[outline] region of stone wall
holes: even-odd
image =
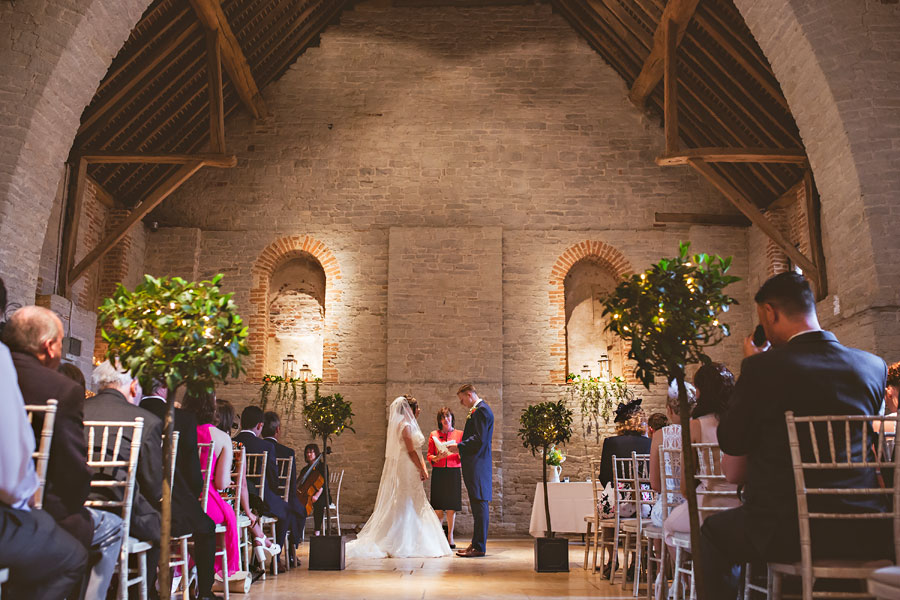
[[[662,130],[628,103],[624,83],[549,6],[407,9],[362,5],[348,12],[265,93],[271,116],[262,124],[240,115],[229,122],[227,146],[239,156],[237,169],[200,172],[153,215],[164,226],[149,237],[146,267],[157,274],[195,264],[198,279],[224,273],[223,283],[253,325],[263,284],[277,263],[305,244],[317,244],[326,264],[326,344],[333,343],[332,370],[321,391],[339,391],[354,403],[356,430],[334,441],[333,465],[346,470],[341,509],[350,523],[362,523],[373,506],[380,473],[387,405],[397,394],[412,393],[422,402],[422,430],[433,430],[435,410],[448,404],[461,422],[465,414],[453,395],[459,384],[472,380],[495,410],[495,498],[492,527],[497,531],[526,532],[539,465],[516,437],[518,417],[525,404],[560,397],[565,358],[565,306],[556,286],[576,258],[597,252],[620,274],[676,252],[679,240],[692,240],[695,249],[735,256],[735,274],[748,275],[746,229],[653,225],[655,211],[732,212],[730,206],[688,169],[660,168],[652,161],[663,149]],[[597,432],[579,432],[569,449],[566,475],[584,477],[589,455],[599,453]],[[219,394],[241,406],[257,400],[259,386],[254,376],[222,388]],[[730,290],[743,301],[728,317],[738,332],[750,328],[745,282]],[[739,358],[739,339],[713,349],[714,356],[734,365]],[[310,440],[296,421],[285,424],[286,439],[298,448]],[[662,406],[664,391],[658,386],[643,395],[648,409]],[[469,527],[469,515],[462,515],[461,530]],[[557,349],[562,330],[562,367]],[[189,237],[199,243],[171,243]]]

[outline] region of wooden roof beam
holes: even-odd
[[[136,207],[132,211],[124,221],[111,232],[70,271],[66,280],[68,289],[71,290],[71,285],[89,269],[95,262],[101,258],[119,242],[137,222],[149,213],[204,165],[204,161],[196,160],[183,165],[149,196]]]
[[[219,0],[189,0],[202,24],[207,30],[217,32],[220,40],[222,62],[243,103],[257,120],[267,115],[267,110],[259,89],[250,69],[249,64],[239,43],[227,20]]]
[[[218,154],[136,154],[113,152],[91,152],[87,151],[79,156],[87,162],[94,164],[185,164],[197,161],[203,162],[205,166],[224,168],[230,168],[236,166],[237,160],[234,155]]]
[[[742,148],[697,148],[685,149],[673,154],[667,154],[656,159],[656,163],[661,166],[688,165],[692,159],[700,159],[706,162],[744,163],[779,163],[807,165],[807,158],[805,152],[801,149]]]
[[[703,159],[695,158],[689,160],[688,164],[700,173],[749,219],[752,223],[760,228],[788,257],[806,273],[816,281],[819,281],[819,269],[814,263],[797,249],[784,235],[754,204],[716,172]]]
[[[643,108],[647,98],[663,77],[666,42],[666,31],[669,21],[673,21],[677,26],[675,41],[675,47],[680,42],[697,7],[699,0],[669,0],[663,12],[662,18],[654,34],[652,49],[632,87],[629,94],[629,99],[638,107]]]
[[[668,224],[679,224],[702,225],[736,227],[748,227],[752,223],[743,215],[695,213],[677,213],[655,212],[655,223],[663,225]]]

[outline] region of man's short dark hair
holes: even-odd
[[[274,437],[277,429],[279,428],[281,424],[280,419],[277,413],[273,411],[266,411],[264,414],[263,428],[261,432],[261,437],[267,438],[268,437]]]
[[[251,405],[244,408],[241,414],[241,428],[244,430],[252,430],[259,424],[264,422],[264,413],[260,407]]]
[[[808,281],[801,275],[792,271],[781,273],[770,278],[761,286],[754,299],[757,304],[767,303],[777,307],[788,316],[807,315],[815,312],[815,300]]]
[[[668,419],[666,415],[662,413],[653,413],[648,419],[648,427],[652,429],[653,431],[657,431],[668,425]]]

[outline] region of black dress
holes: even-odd
[[[322,527],[324,519],[324,514],[326,506],[326,494],[324,488],[318,499],[314,502],[313,507],[314,527],[316,531],[322,531]],[[308,463],[300,472],[297,479],[298,483],[304,480],[309,469]],[[325,479],[324,467],[320,461],[316,466],[315,470]]]

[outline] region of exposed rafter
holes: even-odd
[[[781,163],[805,165],[809,162],[804,151],[799,149],[744,148],[692,148],[678,151],[677,153],[664,155],[656,159],[656,163],[661,166],[682,165],[688,165],[691,159],[701,159],[708,162],[743,163]]]
[[[629,95],[630,100],[637,106],[643,107],[647,98],[663,77],[666,48],[667,28],[670,21],[676,24],[674,45],[676,47],[684,35],[688,25],[697,7],[699,0],[669,0],[665,7],[661,21],[654,34],[653,45],[649,56],[645,61],[639,74],[632,85]]]
[[[267,113],[266,107],[243,51],[223,11],[219,0],[189,0],[205,29],[217,33],[221,46],[222,62],[243,103],[257,119],[265,117]]]

